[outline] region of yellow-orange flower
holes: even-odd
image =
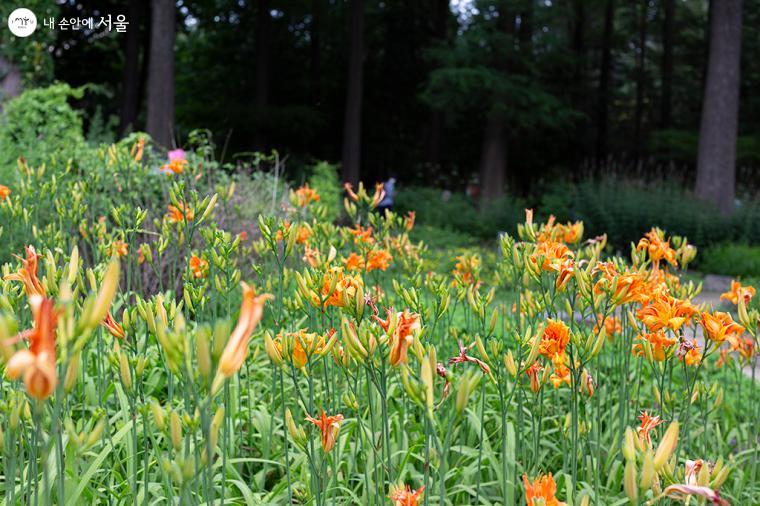
[[[552,359],[552,362],[554,371],[550,377],[552,384],[555,389],[560,387],[563,383],[569,385],[571,384],[570,370],[566,365],[566,355],[564,353],[555,355]]]
[[[734,335],[739,336],[744,332],[745,328],[733,321],[731,314],[724,312],[716,312],[713,314],[706,312],[702,312],[700,322],[706,336],[714,342],[721,343],[726,340],[729,336]]]
[[[310,357],[314,355],[321,355],[325,353],[326,346],[330,339],[334,335],[335,330],[331,329],[326,336],[315,333],[309,333],[307,329],[301,329],[296,332],[285,334],[279,334],[274,341],[277,350],[282,357],[298,369],[303,369],[308,363]],[[283,341],[288,341],[287,350],[284,350]]]
[[[425,488],[424,486],[416,490],[412,491],[409,485],[400,486],[392,486],[390,491],[389,498],[391,501],[393,506],[418,506],[420,499],[421,498]]]
[[[741,286],[740,281],[733,280],[731,283],[731,287],[729,291],[721,294],[720,299],[722,300],[726,300],[735,305],[742,299],[746,305],[752,299],[756,292],[755,288],[751,286]]]
[[[411,231],[414,227],[416,214],[415,211],[409,211],[405,217],[404,220],[404,226],[407,231]]]
[[[254,289],[245,283],[241,283],[243,290],[243,300],[241,305],[239,319],[225,347],[219,360],[218,375],[228,378],[237,372],[241,367],[248,353],[248,346],[251,335],[262,318],[265,301],[274,298],[269,294],[256,295]]]
[[[321,439],[322,447],[325,453],[329,453],[333,449],[339,433],[341,423],[344,418],[340,413],[332,416],[327,416],[323,409],[321,416],[318,419],[307,416],[306,420],[318,427],[321,433]]]
[[[168,210],[167,217],[171,223],[178,223],[186,221],[192,221],[194,218],[194,211],[184,204],[180,202],[179,207],[172,205],[168,205]]]
[[[603,315],[601,314],[597,314],[597,324],[594,328],[594,333],[598,333],[600,329],[600,325],[604,325],[605,333],[608,339],[612,339],[614,336],[619,335],[622,331],[622,325],[619,319],[613,316],[609,316],[603,320]]]
[[[666,336],[664,332],[658,331],[638,336],[638,340],[643,342],[637,343],[633,347],[633,352],[638,355],[644,355],[643,343],[645,340],[651,346],[653,359],[656,361],[664,361],[666,352],[669,348],[677,343],[677,339]]]
[[[680,345],[677,354],[687,366],[694,366],[699,364],[702,359],[702,355],[700,352],[701,347],[699,345],[696,340],[688,341],[683,340]]]
[[[659,416],[650,416],[647,411],[643,411],[638,418],[641,422],[640,426],[637,429],[637,433],[641,442],[647,446],[645,447],[651,447],[651,443],[650,432],[665,421],[660,419]]]
[[[371,236],[373,231],[372,227],[363,227],[357,223],[354,228],[349,230],[354,237],[355,244],[363,243],[366,244],[373,244],[375,239]]]
[[[310,202],[317,202],[320,200],[320,196],[314,188],[310,188],[308,184],[303,185],[294,192],[296,199],[297,206],[302,208],[307,206]]]
[[[530,384],[530,388],[533,393],[537,393],[541,388],[540,375],[544,368],[537,360],[531,366],[526,369],[526,374],[529,378]]]
[[[208,261],[196,255],[192,255],[189,261],[189,266],[193,276],[198,279],[207,277],[209,270],[209,265]]]
[[[727,335],[727,340],[730,344],[730,351],[738,352],[741,357],[748,360],[752,357],[754,349],[754,342],[752,338],[748,337],[743,338],[739,335],[735,334]]]
[[[457,262],[456,262],[454,270],[452,272],[454,279],[451,286],[456,286],[458,280],[467,285],[479,285],[478,277],[480,266],[480,258],[476,255],[461,255],[456,257]]]
[[[689,302],[676,299],[666,293],[660,293],[654,297],[653,301],[637,311],[636,316],[640,320],[645,324],[650,331],[655,332],[667,328],[676,331],[688,320],[696,313],[696,309]]]
[[[322,290],[321,290],[324,301],[324,307],[332,306],[341,307],[345,306],[346,297],[350,300],[354,298],[362,285],[361,279],[354,276],[348,276],[344,274],[341,268],[333,268],[325,273],[323,280]],[[319,303],[316,299],[313,302],[315,306]]]
[[[123,328],[113,317],[110,311],[108,311],[102,323],[102,324],[113,337],[120,339],[124,339],[125,335],[125,332]]]
[[[9,197],[10,193],[11,195],[11,190],[6,186],[2,185],[0,185],[0,201],[2,201]]]
[[[664,260],[673,266],[677,266],[675,251],[670,247],[669,242],[664,239],[664,232],[656,227],[647,232],[637,245],[637,250],[646,250],[655,267],[658,267],[661,260]]]
[[[563,355],[570,338],[570,333],[569,329],[563,322],[558,320],[548,319],[548,323],[544,330],[539,347],[539,353],[546,358],[552,359],[557,355]]]
[[[127,255],[128,251],[128,247],[127,243],[122,240],[115,240],[110,246],[108,252],[109,256],[123,257]]]
[[[46,292],[38,277],[38,262],[39,256],[33,246],[26,246],[26,259],[22,259],[22,266],[17,272],[6,275],[4,279],[9,280],[23,282],[26,294],[30,297],[34,295],[45,297]]]
[[[5,373],[8,378],[15,380],[23,374],[23,380],[29,395],[38,400],[44,400],[52,394],[57,384],[55,338],[57,317],[53,300],[35,294],[31,300],[35,320],[33,329],[19,335],[29,340],[29,348],[17,351],[8,361]]]
[[[390,262],[392,258],[391,254],[385,250],[373,250],[368,253],[367,258],[367,272],[374,270],[380,270],[384,271],[388,269]]]
[[[551,473],[547,475],[540,475],[531,483],[525,473],[523,476],[523,482],[525,489],[526,506],[567,506],[567,504],[558,500],[556,496],[557,487]]]
[[[561,267],[568,259],[573,257],[573,254],[564,243],[551,241],[544,241],[537,244],[536,248],[530,258],[533,263],[539,265],[542,270],[547,271],[559,272]]]

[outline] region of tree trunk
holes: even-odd
[[[321,0],[312,0],[312,16],[310,30],[310,54],[311,92],[313,104],[318,107],[321,102],[321,17],[322,11]]]
[[[608,116],[608,107],[610,91],[610,82],[612,58],[611,50],[614,27],[614,0],[607,0],[606,5],[604,27],[599,85],[599,96],[597,122],[598,127],[597,131],[596,154],[598,161],[602,161],[607,156]]]
[[[267,110],[269,99],[269,55],[270,45],[269,28],[271,16],[269,5],[269,0],[258,0],[255,25],[256,60],[255,65],[255,106],[257,118],[254,145],[256,150],[263,151],[267,148],[266,128],[267,120]]]
[[[118,132],[120,138],[128,132],[134,130],[139,108],[140,78],[140,60],[141,22],[144,4],[142,0],[133,0],[128,7],[128,18],[133,29],[127,31],[125,38],[125,57],[122,81],[122,99],[120,115],[120,122]]]
[[[11,99],[19,95],[23,88],[23,82],[21,73],[17,66],[5,58],[0,55],[0,113],[3,109],[3,102]]]
[[[710,31],[710,46],[707,76],[701,118],[697,166],[696,194],[702,199],[716,204],[722,213],[727,214],[733,210],[735,194],[736,148],[738,121],[742,19],[742,0],[721,0],[711,2],[712,12]]]
[[[673,53],[674,41],[674,30],[675,0],[664,0],[664,11],[662,43],[663,45],[662,66],[661,71],[662,80],[660,122],[660,127],[664,129],[670,128],[672,124],[671,112],[673,71],[674,67]]]
[[[485,132],[480,165],[480,194],[483,202],[504,196],[505,177],[507,160],[507,142],[505,128],[503,119],[499,117],[493,117],[488,120]]]
[[[584,39],[585,21],[584,3],[583,0],[574,0],[574,15],[572,39],[573,49],[575,57],[575,80],[577,84],[582,80],[585,69],[585,43]]]
[[[636,99],[634,119],[634,152],[636,161],[640,161],[642,150],[641,145],[643,141],[642,136],[642,125],[644,109],[644,92],[646,76],[646,31],[648,7],[648,0],[640,0],[640,6],[639,34],[638,47],[636,94]]]
[[[158,145],[171,146],[174,133],[174,55],[176,3],[171,0],[152,0],[151,5],[151,44],[149,70],[146,130]]]
[[[431,166],[436,166],[440,164],[445,112],[437,109],[432,109],[430,114],[427,153],[427,160]],[[433,38],[438,43],[445,41],[447,34],[448,17],[450,9],[448,0],[437,0],[434,4],[435,11],[433,15]]]
[[[350,37],[348,75],[344,127],[342,162],[342,176],[344,181],[357,185],[360,179],[361,145],[362,96],[363,90],[363,51],[364,0],[350,0],[350,25],[349,29]]]

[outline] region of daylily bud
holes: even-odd
[[[122,352],[119,355],[119,366],[121,379],[123,384],[128,391],[131,390],[132,384],[132,380],[131,373],[128,360],[126,353]]]
[[[624,470],[624,490],[626,495],[630,501],[634,505],[638,503],[638,497],[637,474],[636,465],[634,460],[627,460]]]
[[[113,298],[118,288],[120,272],[119,263],[117,259],[113,259],[110,263],[103,278],[101,286],[90,313],[83,325],[87,328],[94,328],[102,322],[106,315],[110,307]]]
[[[642,470],[640,482],[640,488],[643,490],[647,490],[651,488],[653,482],[656,475],[653,459],[653,455],[650,449],[644,455],[642,466]]]
[[[72,389],[75,384],[77,378],[80,358],[80,353],[78,352],[72,356],[68,365],[64,381],[64,390],[67,394]]]
[[[633,430],[628,426],[625,431],[623,444],[622,447],[622,453],[624,457],[627,461],[634,460],[636,456],[635,451],[635,436]]]
[[[150,402],[150,408],[153,415],[154,421],[157,427],[161,431],[165,431],[165,423],[164,410],[156,400],[152,399]]]
[[[669,426],[664,435],[656,451],[654,458],[655,469],[659,471],[664,465],[676,449],[679,435],[679,425],[678,421],[673,421]]]
[[[173,447],[175,451],[179,451],[182,446],[182,432],[181,421],[179,416],[176,411],[172,411],[170,417],[170,437]]]

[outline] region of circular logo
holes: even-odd
[[[26,8],[16,8],[8,17],[8,26],[11,32],[18,37],[26,37],[32,34],[37,29],[37,20],[35,14],[30,10]]]

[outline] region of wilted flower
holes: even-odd
[[[541,385],[540,377],[539,377],[544,368],[537,360],[531,366],[526,369],[526,374],[529,378],[530,384],[530,388],[533,393],[537,393],[540,389]]]
[[[477,358],[466,354],[469,348],[464,346],[461,340],[459,342],[459,354],[455,357],[450,358],[448,362],[450,366],[452,365],[469,362],[477,364],[480,368],[483,374],[490,374],[490,367],[484,362]]]
[[[321,439],[322,447],[325,453],[329,453],[333,449],[340,430],[340,425],[344,418],[343,415],[339,414],[331,416],[327,416],[323,409],[321,416],[317,419],[307,416],[306,420],[310,422],[319,428],[321,433]]]
[[[44,297],[46,292],[38,277],[38,262],[39,256],[33,246],[26,246],[26,259],[22,259],[22,267],[15,273],[9,274],[5,276],[4,280],[21,281],[24,285],[25,291],[28,296],[36,295]]]
[[[120,339],[124,339],[125,335],[125,332],[123,328],[113,317],[110,311],[108,311],[102,323],[102,324],[113,337]]]
[[[641,422],[640,426],[637,429],[637,433],[642,444],[646,444],[646,447],[651,447],[651,441],[650,432],[659,425],[665,422],[658,417],[660,416],[650,416],[647,411],[643,411],[638,418]]]

